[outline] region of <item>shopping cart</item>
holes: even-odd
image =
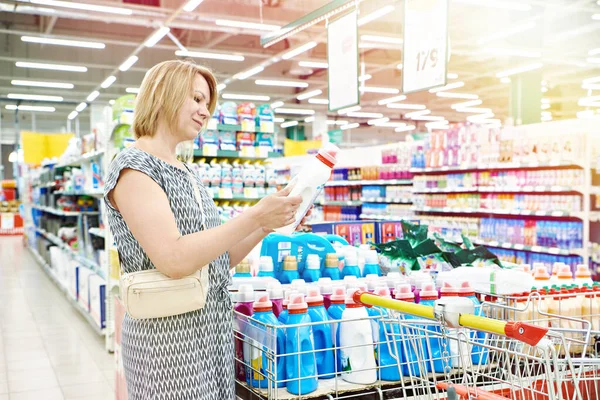
[[[297,357],[298,377],[303,360],[320,357],[317,351],[284,352],[277,340],[289,326],[270,326],[236,313],[236,363],[243,376],[238,375],[237,386],[239,396],[243,398],[272,400],[309,398],[326,399],[364,398],[373,399],[424,399],[541,400],[588,400],[600,398],[600,362],[587,351],[576,353],[586,343],[578,337],[590,337],[590,330],[574,332],[527,322],[520,316],[508,323],[504,320],[473,315],[474,307],[463,302],[443,299],[437,302],[435,308],[381,297],[363,292],[357,292],[354,297],[355,302],[381,310],[381,314],[369,317],[372,324],[382,324],[385,328],[384,339],[374,341],[372,348],[377,349],[384,345],[397,362],[399,379],[395,381],[377,380],[368,384],[350,383],[344,380],[344,372],[336,364],[335,379],[319,380],[318,389],[310,393],[291,394],[285,387],[291,378],[282,375],[277,365],[287,357]],[[521,312],[509,299],[495,300],[483,304],[487,316],[503,317]],[[337,354],[346,350],[334,335],[333,351]],[[384,367],[378,357],[375,369],[379,378]],[[336,321],[306,324],[313,327],[322,324],[335,325]],[[314,375],[302,377],[322,378],[315,370]],[[529,307],[536,303],[530,299]],[[550,316],[558,321],[562,317]]]

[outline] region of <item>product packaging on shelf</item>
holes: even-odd
[[[237,109],[238,119],[241,126],[241,130],[245,133],[255,132],[256,128],[255,116],[256,114],[256,107],[253,103],[249,102],[245,102],[240,104]],[[247,138],[251,137],[253,139],[253,135],[248,135]],[[253,140],[252,141],[251,147],[253,144]],[[241,144],[237,144],[241,147]]]
[[[220,117],[220,123],[226,125],[238,125],[239,123],[238,115],[237,110],[238,108],[235,102],[228,101],[221,104]]]

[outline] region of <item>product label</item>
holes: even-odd
[[[319,185],[316,189],[308,202],[303,202],[300,207],[296,214],[296,221],[292,225],[293,229],[295,230],[302,220],[310,208],[314,203],[316,199],[320,194],[324,187],[324,185]],[[311,188],[306,188],[305,191],[310,189]]]

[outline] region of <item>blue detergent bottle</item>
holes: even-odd
[[[308,306],[302,294],[295,294],[291,296],[288,306],[289,315],[285,346],[286,358],[285,356],[286,387],[289,392],[295,395],[305,395],[313,392],[318,388],[317,372],[317,368],[314,350],[314,340],[311,326],[305,324],[310,324],[311,320],[308,314]]]
[[[401,373],[402,353],[397,348],[395,339],[399,337],[399,326],[395,324],[393,325],[384,322],[384,319],[388,319],[390,316],[386,308],[378,307],[371,307],[366,309],[370,317],[374,317],[371,321],[375,346],[375,359],[379,367],[378,372],[378,377],[380,380],[393,381],[399,381],[401,377]],[[388,287],[386,286],[375,287],[374,294],[382,297],[391,299]]]
[[[443,339],[440,338],[441,334],[441,330],[439,326],[435,325],[427,325],[426,329],[434,333],[429,335],[429,339],[427,344],[428,352],[426,365],[429,372],[444,373],[444,367],[448,365],[448,359],[444,360],[442,358]],[[420,304],[432,307],[434,307],[436,299],[438,301],[438,292],[433,283],[424,283],[420,292]],[[446,340],[446,345],[448,345]]]
[[[249,262],[247,259],[243,259],[235,268],[235,272],[233,276],[233,278],[252,278],[251,272],[251,267]]]
[[[262,256],[260,257],[259,266],[259,271],[257,275],[257,277],[269,277],[274,278],[274,272],[273,261],[272,257],[268,256]]]
[[[475,295],[474,289],[470,285],[468,281],[464,281],[459,289],[459,297],[465,297],[472,301],[475,307],[474,315],[480,316],[484,316],[480,301],[478,299]],[[488,349],[481,346],[473,345],[471,352],[471,358],[474,365],[486,365],[488,362]],[[470,336],[475,343],[485,344],[487,334],[484,332],[474,330],[470,332]]]
[[[334,253],[326,254],[325,265],[323,271],[323,277],[327,277],[333,280],[342,280],[341,273],[339,266],[339,259],[338,255]]]
[[[273,380],[276,387],[285,387],[285,357],[283,356],[285,352],[285,333],[283,328],[278,328],[282,325],[277,319],[273,313],[272,304],[267,293],[261,293],[253,305],[254,314],[250,323],[258,327],[251,351],[250,364],[252,368],[248,368],[248,377],[247,381],[252,387],[263,388],[267,388],[269,383],[269,379]],[[271,335],[276,335],[276,345],[274,359],[267,354],[269,351],[265,344],[270,340]],[[268,376],[272,372],[274,376]]]
[[[404,376],[419,377],[427,373],[427,365],[429,362],[427,359],[427,344],[422,331],[417,329],[413,329],[407,324],[402,326],[402,338],[400,342],[401,346],[402,360],[402,373]],[[397,300],[415,303],[415,296],[410,284],[401,284],[396,287],[394,294]],[[406,321],[417,320],[418,318],[408,314],[401,314],[401,318]]]
[[[361,278],[361,273],[360,269],[358,265],[358,259],[357,254],[355,249],[351,247],[347,247],[344,254],[345,263],[341,274],[343,279],[347,276],[354,276],[357,278]]]
[[[321,268],[319,256],[316,254],[308,254],[306,258],[305,268],[303,273],[303,277],[305,281],[310,283],[318,281],[321,276]]]
[[[329,323],[330,319],[324,305],[324,300],[318,287],[309,287],[306,301],[308,305],[308,313],[310,318],[313,323],[323,323],[312,326],[314,339],[315,355],[319,379],[330,379],[335,377],[335,357],[333,349],[333,339],[331,331],[331,327]]]
[[[374,275],[381,276],[381,270],[380,270],[378,254],[376,250],[369,250],[365,256],[365,264],[362,272],[362,276],[365,277],[368,275]]]
[[[285,256],[283,264],[283,269],[279,279],[282,284],[291,284],[293,280],[299,279],[298,266],[297,260],[295,256]]]
[[[342,319],[343,312],[345,309],[345,303],[346,291],[344,286],[334,286],[332,290],[332,294],[330,298],[331,302],[330,306],[327,311],[331,320],[338,321]],[[336,369],[337,373],[341,373],[342,369],[339,328],[339,322],[331,324],[334,351],[336,361]]]

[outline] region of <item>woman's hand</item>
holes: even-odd
[[[295,222],[295,218],[296,212],[302,201],[302,197],[298,196],[288,197],[293,187],[289,186],[274,194],[268,196],[259,201],[255,206],[251,208],[261,228],[267,233],[271,232],[275,229],[286,226]]]

